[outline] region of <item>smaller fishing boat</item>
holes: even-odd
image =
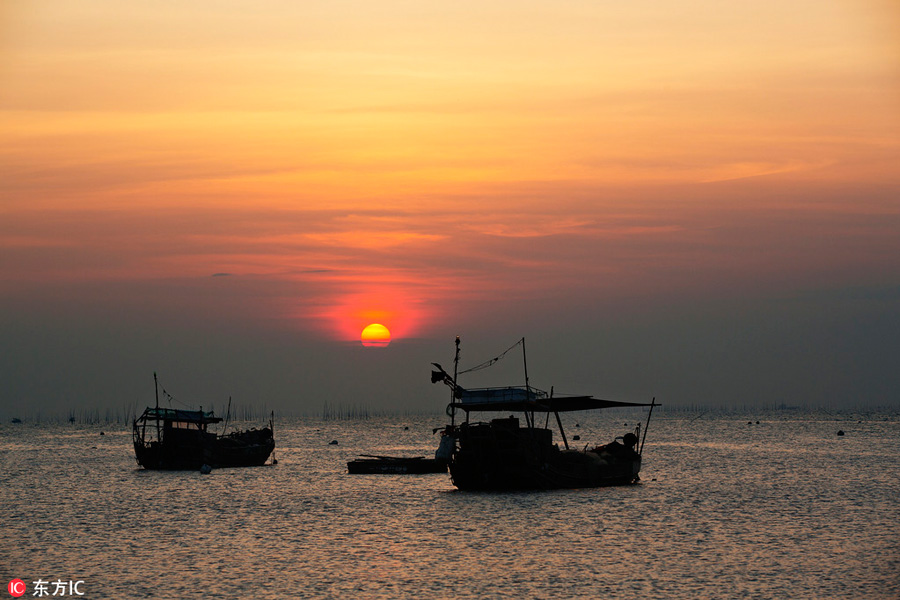
[[[404,457],[382,456],[363,454],[357,459],[347,463],[349,474],[409,474],[446,473],[448,469],[448,463],[451,457],[455,441],[453,437],[446,435],[442,432],[441,441],[438,448],[435,452],[434,458],[419,457]]]
[[[360,458],[347,462],[349,474],[412,474],[447,473],[447,462],[443,460],[431,459],[422,456],[412,457],[400,457],[365,455],[360,455]]]
[[[159,407],[159,386],[154,372],[154,381],[156,388],[156,406],[146,408],[142,414],[133,421],[133,442],[137,463],[146,469],[158,470],[195,470],[226,467],[260,466],[265,464],[274,449],[273,420],[266,427],[220,434],[209,431],[208,425],[220,423],[223,419],[203,410],[185,410]]]

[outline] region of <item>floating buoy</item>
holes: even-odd
[[[203,464],[200,469],[200,473],[203,474],[208,474],[211,472],[212,468],[211,466],[207,464]]]
[[[333,440],[328,444],[331,445],[338,445],[338,441],[337,440]]]
[[[838,436],[842,436],[845,435],[845,434],[843,430],[839,430],[837,433]]]
[[[579,441],[581,439],[579,435],[575,435],[574,437],[573,435],[573,441]]]
[[[102,430],[99,435],[102,436],[106,435],[105,434]]]

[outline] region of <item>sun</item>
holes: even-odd
[[[387,347],[391,340],[391,334],[387,327],[381,324],[373,323],[364,328],[361,334],[361,341],[363,346],[370,347]]]

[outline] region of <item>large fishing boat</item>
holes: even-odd
[[[458,371],[460,341],[457,336],[453,375],[448,374],[438,363],[432,363],[437,370],[432,371],[432,383],[443,382],[451,388],[451,400],[447,410],[452,421],[443,432],[456,440],[449,463],[452,483],[461,490],[500,490],[577,488],[632,484],[639,481],[643,446],[655,402],[639,403],[605,400],[587,396],[553,396],[553,389],[548,393],[531,386],[528,380],[524,338],[498,357],[464,371]],[[586,445],[582,450],[570,448],[559,413],[618,407],[641,407],[650,406],[641,440],[641,425],[607,444],[595,446]],[[521,343],[525,367],[525,386],[482,388],[462,388],[457,381],[459,375],[491,365]],[[472,422],[469,415],[474,412],[522,413],[524,417],[524,427],[516,416],[492,419],[487,422]],[[547,428],[551,412],[555,417],[564,448],[553,443],[553,432]],[[455,423],[457,410],[465,412],[465,420],[460,424]],[[546,414],[546,421],[542,428],[537,422],[537,414]]]
[[[154,372],[154,381],[156,389],[156,406],[146,408],[142,414],[133,421],[133,441],[137,462],[145,469],[180,470],[196,470],[208,468],[258,466],[265,464],[275,447],[273,433],[274,425],[271,419],[267,427],[219,434],[209,431],[207,426],[223,422],[222,418],[214,416],[213,412],[164,408],[159,407],[159,385]]]

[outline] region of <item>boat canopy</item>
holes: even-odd
[[[204,424],[220,423],[222,418],[213,416],[213,412],[208,412],[155,407],[147,407],[140,418],[141,420],[155,420]]]
[[[500,387],[467,389],[457,386],[456,391],[456,397],[462,404],[487,404],[517,402],[523,402],[528,401],[533,402],[547,397],[547,393],[535,388],[513,387]]]
[[[619,407],[632,407],[651,406],[651,403],[637,403],[607,400],[586,396],[569,396],[551,397],[546,392],[530,387],[479,388],[467,389],[456,386],[455,400],[450,406],[466,411],[504,411],[553,412],[566,412]]]

